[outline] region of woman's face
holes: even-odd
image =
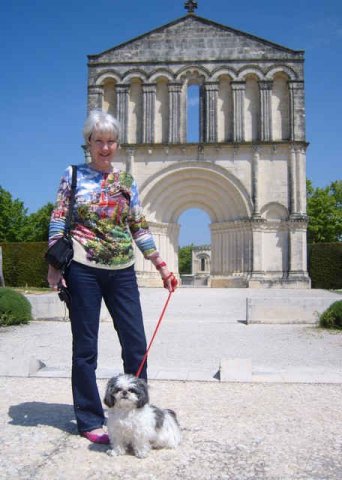
[[[96,131],[91,134],[88,146],[91,157],[91,165],[97,170],[106,172],[110,172],[112,169],[112,163],[114,158],[117,151],[118,145],[117,141],[112,133],[100,132]]]

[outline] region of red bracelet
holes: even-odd
[[[159,263],[161,264],[156,265],[156,269],[159,271],[162,267],[166,267],[166,263],[164,262]]]
[[[178,284],[178,282],[176,278],[172,272],[166,277],[164,278],[163,279],[164,288],[167,288],[167,286],[166,282],[171,278],[171,284],[172,292],[174,291]]]

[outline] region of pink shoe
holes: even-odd
[[[90,442],[100,444],[106,444],[108,445],[110,443],[108,434],[106,433],[101,434],[101,435],[90,432],[82,432],[81,435],[82,436],[88,439]]]

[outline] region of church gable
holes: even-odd
[[[163,59],[163,63],[168,62],[184,62],[225,60],[230,61],[238,60],[287,59],[302,58],[302,52],[292,50],[243,32],[233,29],[194,15],[188,15],[175,21],[118,46],[97,55],[89,55],[90,62],[113,63],[121,62],[125,63],[146,62],[156,63],[159,59]]]

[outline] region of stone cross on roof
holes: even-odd
[[[188,10],[188,13],[194,13],[194,10],[197,9],[197,1],[188,0],[188,1],[184,3],[184,8]]]

